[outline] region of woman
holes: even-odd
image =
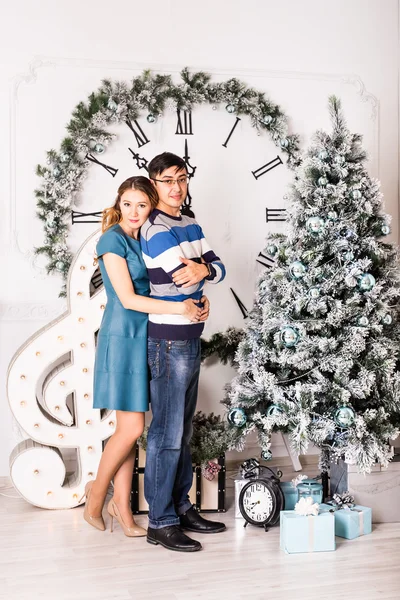
[[[102,232],[96,249],[107,298],[107,304],[97,339],[96,359],[94,373],[94,408],[116,410],[116,430],[106,444],[95,480],[88,482],[85,488],[86,500],[84,515],[86,521],[99,530],[105,531],[102,509],[110,482],[114,478],[114,494],[108,505],[107,510],[111,517],[111,532],[114,516],[118,521],[128,537],[144,536],[147,532],[135,523],[130,507],[130,493],[135,454],[134,447],[144,428],[145,412],[148,408],[147,323],[149,313],[182,315],[193,321],[206,320],[209,310],[199,308],[193,300],[189,299],[182,302],[171,302],[148,298],[150,290],[146,268],[142,258],[139,239],[140,228],[157,204],[158,198],[154,186],[143,176],[129,178],[120,185],[114,206],[103,211]]]

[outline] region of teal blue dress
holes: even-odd
[[[148,314],[124,308],[117,295],[106,272],[102,256],[109,252],[125,258],[136,294],[149,297],[150,291],[148,275],[141,253],[140,242],[126,235],[119,225],[114,225],[100,237],[96,249],[103,281],[107,297],[107,302],[97,339],[96,355],[94,371],[94,408],[138,412],[143,412],[149,410],[149,381],[147,361],[147,332]]]

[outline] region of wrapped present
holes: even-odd
[[[333,511],[335,523],[335,535],[348,539],[353,539],[363,535],[366,535],[372,532],[372,512],[371,508],[366,507],[359,505],[351,505],[353,506],[343,505],[341,508],[334,504],[323,504],[319,507],[321,511]]]
[[[318,552],[333,551],[336,549],[335,542],[335,523],[334,514],[328,511],[320,513],[316,516],[305,516],[299,515],[294,511],[285,511],[280,512],[280,547],[288,554],[297,553]]]

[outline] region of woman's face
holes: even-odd
[[[150,201],[146,194],[138,190],[131,189],[124,192],[121,197],[120,204],[120,208],[122,219],[120,225],[127,234],[137,239],[140,228],[149,216],[152,209]]]

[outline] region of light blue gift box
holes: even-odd
[[[318,552],[333,551],[336,549],[335,540],[335,521],[333,513],[328,511],[321,513],[317,516],[301,516],[292,511],[285,511],[280,512],[280,547],[288,554],[297,553]]]
[[[335,521],[335,535],[348,539],[353,539],[363,535],[371,534],[372,530],[372,508],[356,505],[350,509],[348,508],[336,509],[333,514]],[[327,504],[320,504],[320,510],[323,511],[331,510],[335,508]]]
[[[297,487],[293,487],[292,482],[280,482],[280,486],[283,492],[285,499],[285,510],[293,510],[298,500],[298,492]]]

